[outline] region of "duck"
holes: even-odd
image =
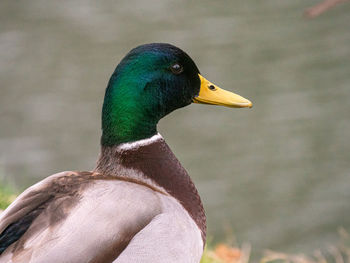
[[[27,189],[0,215],[0,262],[14,263],[25,262],[45,263],[49,262],[134,263],[158,263],[162,262],[177,263],[196,263],[200,262],[206,240],[206,217],[202,202],[195,185],[186,171],[157,130],[157,124],[162,118],[175,110],[189,105],[193,103],[224,106],[234,108],[248,108],[253,106],[250,101],[232,92],[221,89],[203,77],[193,60],[181,49],[173,45],[165,43],[152,43],[138,46],[130,51],[120,62],[111,76],[106,89],[102,110],[102,124],[101,149],[95,168],[91,171],[65,171],[49,176]]]

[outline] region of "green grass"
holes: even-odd
[[[8,186],[4,186],[6,185],[0,183],[0,209],[2,210],[4,209],[15,199],[16,195],[15,195],[13,190]]]
[[[211,257],[210,256],[208,253],[208,250],[205,250],[203,254],[203,256],[200,263],[216,263],[219,261],[217,261]]]
[[[264,251],[263,254],[259,260],[253,262],[265,263],[350,263],[350,235],[348,231],[343,228],[339,228],[338,232],[339,234],[339,241],[325,249],[314,251],[311,255],[299,254],[289,254],[268,250]],[[222,244],[214,248],[207,248],[205,249],[201,263],[248,263],[253,261],[249,261],[250,251],[250,245],[244,245],[240,248],[233,248]]]

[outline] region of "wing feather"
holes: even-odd
[[[24,191],[0,216],[0,262],[45,262],[59,262],[63,251],[70,262],[111,262],[121,254],[134,236],[151,222],[153,218],[162,212],[159,196],[166,194],[159,190],[155,191],[152,186],[148,186],[144,183],[139,183],[132,179],[127,179],[114,176],[106,176],[89,172],[63,172],[51,176]],[[9,257],[13,261],[8,261]]]

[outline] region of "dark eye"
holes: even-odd
[[[174,63],[170,68],[173,73],[177,75],[183,72],[183,67],[178,63]]]

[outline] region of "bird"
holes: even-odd
[[[252,107],[252,102],[234,93],[220,88],[203,77],[193,60],[181,49],[173,45],[165,43],[142,44],[131,50],[120,62],[111,76],[106,89],[102,109],[102,122],[101,149],[95,168],[91,171],[66,171],[49,176],[25,190],[0,216],[0,262],[36,262],[46,262],[137,263],[158,263],[163,262],[176,263],[196,263],[200,261],[206,240],[206,217],[201,199],[192,180],[157,130],[157,125],[160,119],[177,109],[187,106],[193,103],[241,108]]]

